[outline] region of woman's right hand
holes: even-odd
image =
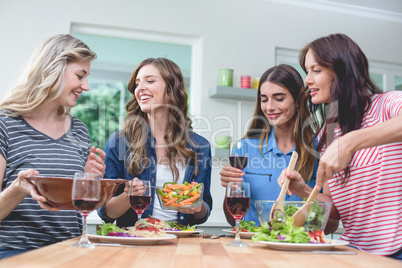
[[[221,185],[224,187],[226,187],[229,182],[241,182],[243,181],[242,177],[246,174],[240,169],[239,169],[232,167],[229,165],[225,165],[220,172]]]
[[[17,184],[20,190],[21,191],[28,195],[31,195],[32,198],[37,201],[41,208],[51,211],[58,211],[59,209],[53,207],[47,203],[47,199],[40,194],[37,189],[36,184],[28,179],[27,178],[32,176],[36,176],[40,173],[38,171],[31,169],[27,169],[29,170],[23,170],[18,173]]]
[[[131,195],[138,196],[140,196],[144,194],[145,192],[145,187],[141,181],[136,176],[132,181],[128,181],[125,183],[125,187],[124,191],[129,197],[130,190],[130,186],[131,188]]]
[[[303,194],[306,188],[306,186],[308,187],[300,174],[296,171],[292,171],[287,173],[287,176],[290,181],[288,187],[287,194],[290,195],[294,194],[300,197],[302,197]],[[286,174],[287,169],[284,169],[281,174],[278,178],[277,181],[280,187],[282,188]]]

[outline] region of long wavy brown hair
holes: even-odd
[[[295,169],[301,174],[302,178],[306,181],[310,179],[314,170],[315,158],[314,141],[312,138],[314,134],[312,129],[309,124],[309,116],[307,107],[303,109],[301,106],[307,106],[307,102],[301,102],[302,96],[301,96],[304,85],[302,78],[296,69],[288,65],[282,64],[268,69],[261,77],[258,88],[257,97],[253,119],[248,129],[244,138],[258,138],[260,152],[262,155],[262,148],[265,140],[268,142],[268,138],[272,128],[264,114],[261,108],[261,85],[265,82],[269,81],[287,89],[291,94],[293,98],[298,105],[293,119],[295,123],[293,134],[296,146],[296,151],[300,156]]]
[[[324,124],[315,124],[315,134],[318,135],[323,127],[323,134],[318,143],[317,150],[320,152],[323,147],[331,144],[334,138],[334,130],[338,124],[341,129],[343,135],[353,130],[360,129],[364,114],[371,105],[371,101],[370,96],[381,93],[381,91],[370,78],[368,61],[364,53],[356,43],[346,35],[342,34],[333,34],[317,39],[305,46],[301,51],[299,55],[299,61],[302,68],[306,73],[305,62],[306,54],[310,49],[318,64],[333,70],[335,74],[333,83],[330,90],[330,104],[313,104],[308,93],[308,86],[303,90],[303,94],[306,98],[310,112],[314,122],[320,122],[324,118]],[[341,183],[345,185],[350,170],[348,166],[342,173]]]
[[[197,154],[186,146],[193,141],[188,132],[193,128],[191,127],[192,121],[188,116],[187,95],[181,70],[173,61],[165,58],[148,58],[140,63],[134,71],[130,79],[128,87],[129,92],[133,95],[126,105],[127,116],[125,117],[123,130],[128,148],[128,163],[125,164],[129,174],[141,174],[144,169],[150,164],[150,159],[146,151],[146,144],[150,130],[147,120],[147,114],[142,111],[135,96],[136,80],[138,73],[143,66],[150,65],[156,66],[166,84],[166,88],[164,96],[164,105],[168,107],[168,115],[167,132],[165,133],[164,140],[167,145],[167,159],[175,180],[179,178],[179,171],[175,164],[179,162],[186,166],[186,159],[195,165],[194,175],[198,174]]]

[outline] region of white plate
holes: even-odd
[[[348,245],[350,243],[349,242],[341,240],[326,240],[330,243],[321,244],[307,243],[296,243],[278,242],[264,241],[260,241],[258,242],[266,245],[272,249],[281,250],[285,250],[296,251],[301,250],[305,251],[314,250],[329,250],[336,246]]]
[[[149,237],[151,238],[145,237],[124,237],[110,236],[94,235],[88,234],[88,238],[92,241],[92,240],[96,240],[101,242],[108,243],[130,244],[157,244],[162,241],[166,241],[171,240],[177,238],[177,236],[175,235],[169,234],[168,233],[166,237]]]
[[[240,238],[245,239],[250,239],[256,234],[253,232],[239,232],[240,236]],[[236,232],[231,230],[232,229],[223,229],[224,232],[234,234],[235,236]]]
[[[193,231],[170,231],[164,230],[165,233],[170,234],[176,235],[178,237],[187,237],[192,235],[193,234],[199,234],[205,231],[203,230],[197,229]]]

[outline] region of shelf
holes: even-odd
[[[226,87],[222,86],[218,86],[211,88],[208,92],[208,96],[211,98],[218,98],[231,99],[249,101],[255,101],[257,96],[257,91],[256,89],[246,88]]]

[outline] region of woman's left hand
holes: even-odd
[[[93,146],[92,146],[90,150],[89,154],[84,170],[84,172],[88,173],[92,173],[99,174],[100,177],[103,178],[105,171],[106,165],[104,164],[105,156],[106,158],[106,153],[102,150]]]
[[[202,206],[195,208],[187,208],[179,209],[178,212],[185,214],[193,214],[201,211],[201,208]]]

